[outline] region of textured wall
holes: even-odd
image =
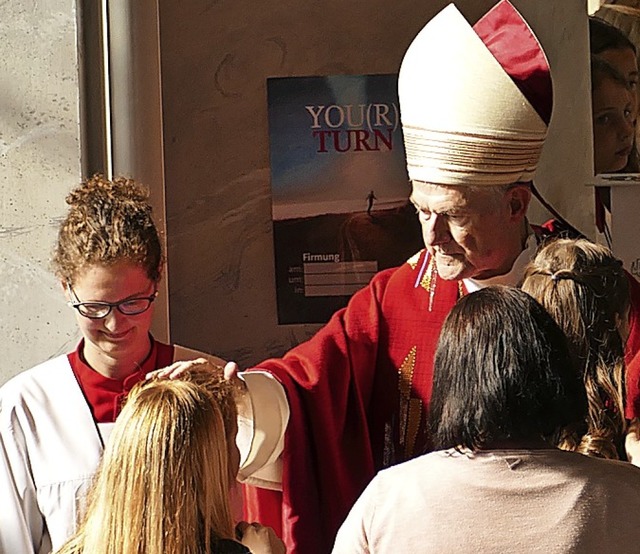
[[[189,2],[160,1],[160,27],[166,182],[166,201],[169,262],[171,337],[174,341],[221,354],[244,365],[281,352],[314,331],[316,326],[278,326],[276,320],[268,151],[268,139],[265,79],[272,76],[378,73],[396,72],[407,45],[427,20],[448,2],[440,1],[324,0],[285,0],[263,4],[248,0],[196,0]],[[537,185],[580,228],[591,230],[591,207],[589,191],[583,186],[591,168],[586,15],[585,0],[514,0],[546,46],[556,81],[556,107]],[[494,2],[488,0],[456,2],[473,21]],[[533,221],[543,219],[542,209],[532,209]]]
[[[79,180],[80,169],[75,1],[0,2],[0,333],[3,355],[0,364],[0,383],[22,370],[68,349],[75,341],[74,317],[65,304],[63,296],[49,269],[49,259],[59,219],[65,210],[64,195]]]

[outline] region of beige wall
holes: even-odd
[[[263,5],[250,0],[177,2],[160,0],[160,25],[170,291],[171,337],[175,341],[236,359],[242,366],[279,353],[316,330],[316,326],[278,326],[276,322],[265,81],[268,76],[347,74],[396,72],[408,43],[428,19],[448,2],[436,1],[326,0],[322,2],[283,0]],[[590,194],[583,186],[591,168],[587,48],[586,6],[584,0],[515,0],[546,46],[555,77],[556,108],[538,182],[550,200],[580,228],[592,229]],[[487,0],[456,2],[474,20],[494,2]],[[539,221],[546,216],[535,206],[532,219]]]
[[[0,383],[19,371],[68,349],[75,343],[76,334],[73,315],[66,305],[61,291],[50,272],[48,262],[56,232],[57,222],[65,210],[64,196],[79,179],[80,167],[78,111],[78,86],[75,1],[61,0],[57,2],[0,2],[0,341],[3,353],[0,365]]]

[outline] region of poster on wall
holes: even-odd
[[[397,96],[397,75],[372,75],[271,78],[267,80],[273,228],[278,312],[278,324],[324,323],[380,270],[400,265],[422,247],[420,228],[413,207],[408,200],[410,188],[406,170]]]

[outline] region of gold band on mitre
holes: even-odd
[[[484,135],[469,135],[422,129],[405,126],[404,131],[405,150],[409,175],[412,180],[448,185],[502,185],[531,180],[536,169],[544,143],[544,137],[534,140],[501,138]]]

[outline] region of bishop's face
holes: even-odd
[[[446,280],[469,278],[483,279],[507,273],[511,268],[515,259],[522,249],[522,232],[530,195],[528,187],[520,184],[508,189],[489,187],[485,190],[460,186],[447,186],[413,181],[411,200],[417,210],[425,245],[430,254],[434,257],[439,275]]]

